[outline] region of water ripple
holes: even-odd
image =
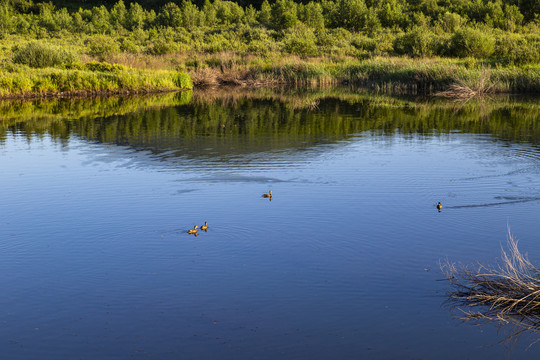
[[[525,198],[503,197],[494,197],[497,199],[508,199],[508,201],[504,201],[488,203],[478,204],[461,205],[453,206],[445,206],[446,209],[451,209],[470,208],[487,207],[503,205],[522,203],[540,201],[540,197]]]

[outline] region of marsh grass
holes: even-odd
[[[145,70],[124,68],[120,65],[104,64],[93,62],[75,69],[59,69],[51,68],[26,70],[22,68],[12,72],[8,71],[0,72],[0,97],[33,97],[74,95],[146,93],[162,91],[169,91],[183,89],[191,89],[192,85],[188,75],[180,72],[168,70]]]
[[[524,331],[540,332],[540,269],[534,266],[529,260],[526,254],[519,251],[518,242],[508,230],[507,241],[507,250],[501,248],[501,260],[497,265],[491,266],[480,264],[473,266],[457,265],[448,261],[441,264],[441,270],[452,287],[449,296],[450,302],[463,311],[462,319],[479,323],[495,323],[501,325],[509,324],[515,326],[512,336]]]
[[[466,78],[458,76],[455,77],[454,83],[450,84],[447,90],[441,91],[434,94],[436,96],[465,100],[477,97],[483,97],[494,93],[501,88],[494,82],[491,69],[487,67],[482,67],[478,73],[472,75],[477,75]]]

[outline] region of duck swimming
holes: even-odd
[[[197,234],[197,230],[198,226],[196,224],[193,229],[188,230],[188,234]]]
[[[208,228],[206,220],[204,224],[205,225],[203,225],[199,228],[204,231],[207,231]]]
[[[437,205],[438,206],[436,206],[439,212],[441,211],[442,207],[441,203],[439,201]]]
[[[262,197],[269,198],[273,197],[272,196],[272,191],[270,190],[268,194],[263,194]]]

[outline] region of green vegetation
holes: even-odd
[[[23,68],[19,68],[15,71],[0,73],[0,96],[7,97],[17,96],[22,97],[39,95],[44,96],[55,94],[78,95],[149,92],[173,90],[184,88],[190,88],[189,78],[185,79],[187,75],[165,70],[157,71],[126,69],[111,71],[94,70],[94,63],[88,63],[76,69],[62,69],[48,68],[29,71]],[[185,81],[177,81],[181,78]],[[105,67],[111,66],[108,63]]]
[[[290,0],[263,1],[256,4],[219,0],[169,2],[164,4],[147,0],[144,4],[119,2],[100,5],[96,2],[69,3],[69,9],[50,3],[35,3],[31,0],[0,0],[0,76],[9,80],[0,82],[0,96],[52,93],[66,91],[149,91],[189,87],[191,82],[177,72],[189,73],[195,85],[235,84],[240,85],[265,85],[283,83],[307,85],[351,82],[371,86],[378,89],[431,93],[444,90],[456,83],[474,87],[479,75],[488,73],[489,92],[540,92],[540,3],[536,0],[321,0],[300,3]],[[91,61],[122,65],[124,69],[96,75],[84,65]],[[76,77],[83,88],[95,77],[99,84],[86,89],[55,82],[52,68],[63,77]]]

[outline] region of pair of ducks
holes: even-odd
[[[188,230],[188,234],[193,234],[198,235],[197,233],[197,229],[199,228],[196,224],[193,229]],[[208,228],[207,223],[205,220],[205,224],[200,226],[200,229],[204,231],[207,231]]]

